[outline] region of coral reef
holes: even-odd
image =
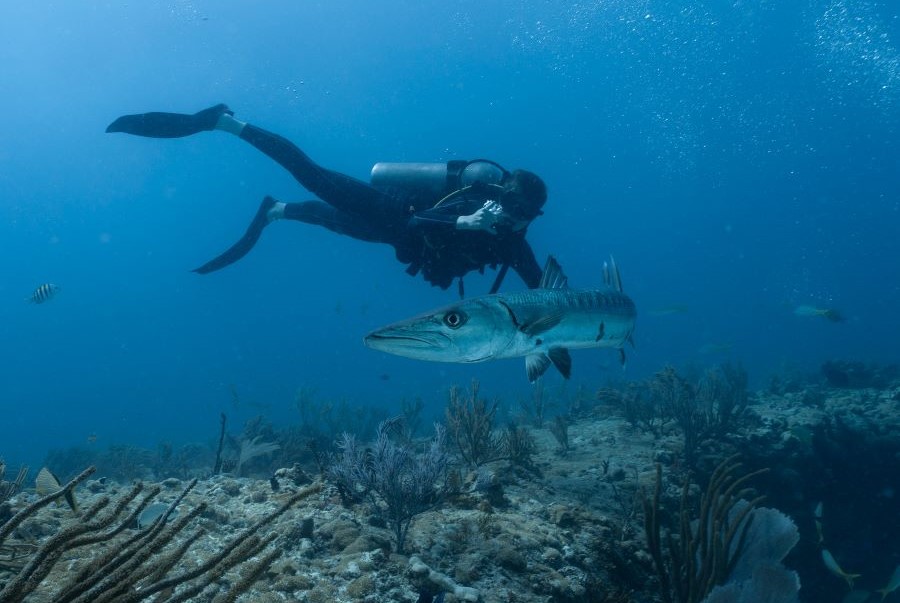
[[[668,424],[676,426],[682,435],[681,455],[688,466],[695,467],[704,441],[712,439],[724,440],[738,430],[749,401],[747,389],[747,374],[742,368],[728,365],[708,369],[700,379],[692,381],[680,376],[674,367],[667,366],[652,378],[642,383],[633,383],[621,389],[604,388],[596,395],[603,401],[620,407],[629,423],[660,437]]]
[[[447,410],[473,415],[458,422],[494,442],[476,464],[451,434],[423,439],[403,421],[385,421],[372,438],[357,434],[340,439],[343,448],[334,453],[317,438],[305,438],[291,426],[278,430],[266,421],[251,421],[234,441],[277,442],[280,449],[247,462],[243,477],[232,470],[211,477],[215,454],[209,446],[186,471],[202,477],[183,497],[178,518],[170,518],[165,530],[205,504],[189,525],[172,537],[171,546],[185,543],[196,525],[204,530],[171,572],[197,568],[282,504],[332,462],[345,461],[346,480],[332,474],[319,492],[289,508],[256,535],[273,529],[280,554],[237,601],[415,602],[444,594],[444,602],[470,601],[647,603],[670,600],[674,602],[741,603],[758,600],[795,601],[800,577],[800,601],[841,602],[850,586],[823,563],[823,550],[856,575],[854,596],[884,588],[897,563],[890,553],[900,539],[895,497],[900,485],[900,381],[869,388],[830,388],[822,376],[780,380],[792,384],[749,393],[741,373],[718,370],[688,378],[672,370],[656,386],[670,389],[665,395],[651,391],[651,380],[604,389],[595,401],[582,397],[558,419],[544,414],[540,424],[495,427],[494,403],[479,403],[481,392],[457,390]],[[0,550],[0,588],[7,588],[35,552],[81,521],[68,507],[50,502],[13,527]],[[41,584],[56,591],[34,592],[28,601],[47,602],[71,579],[137,530],[128,527],[108,541],[65,552]],[[694,444],[693,463],[686,462],[684,426],[666,409],[673,392],[682,391],[707,416]],[[75,487],[83,510],[107,500],[109,509],[131,492],[101,470]],[[171,505],[191,482],[163,477],[149,484],[106,531],[118,528],[146,493],[158,491],[153,501]],[[193,600],[204,603],[220,598],[241,579],[238,566],[208,584]],[[9,510],[20,511],[38,500],[26,487],[8,497]],[[407,416],[417,422],[420,404],[406,404]],[[137,476],[156,471],[152,466],[137,465]],[[722,462],[738,454],[742,466]],[[178,455],[156,451],[150,460]],[[803,537],[795,545],[794,521]],[[127,453],[126,460],[145,456]]]
[[[888,366],[862,363],[857,361],[837,360],[831,360],[822,364],[821,369],[823,376],[830,387],[855,389],[876,388],[883,388],[900,377],[900,367],[893,365]]]

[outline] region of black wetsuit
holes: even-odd
[[[471,271],[507,265],[516,271],[529,288],[537,288],[541,277],[541,269],[525,237],[525,231],[513,232],[501,229],[496,235],[481,231],[460,231],[455,228],[458,216],[470,215],[481,208],[487,198],[487,190],[480,194],[477,187],[469,194],[435,208],[438,199],[429,200],[426,207],[416,207],[424,202],[403,194],[399,191],[383,191],[365,182],[319,166],[294,144],[278,135],[249,124],[243,128],[240,137],[276,161],[292,174],[299,183],[322,200],[286,204],[284,218],[323,226],[335,232],[362,240],[390,244],[395,248],[397,259],[408,265],[407,271],[413,275],[421,271],[426,280],[445,289],[457,278]]]
[[[416,199],[400,190],[382,190],[360,180],[319,166],[295,145],[283,137],[247,123],[241,131],[240,137],[273,159],[290,172],[301,185],[322,200],[286,203],[284,218],[323,226],[335,232],[366,241],[385,243],[394,246],[398,260],[408,265],[407,272],[412,275],[420,273],[432,284],[447,289],[454,280],[474,270],[481,272],[487,267],[513,268],[529,288],[538,287],[542,273],[523,230],[516,232],[501,228],[495,234],[474,230],[456,230],[457,217],[475,213],[490,196],[487,187],[472,186],[467,193],[435,207],[439,199]],[[213,129],[217,118],[227,107],[220,105],[192,115],[157,113],[124,116],[114,121],[107,130],[154,137],[179,137]],[[266,210],[274,205],[275,199],[267,198],[244,237],[224,253],[197,270],[202,273],[220,269],[243,257],[254,245],[267,221]]]

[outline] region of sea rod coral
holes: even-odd
[[[263,530],[297,503],[320,489],[318,484],[303,489],[285,499],[280,506],[240,532],[228,542],[216,547],[218,552],[185,570],[185,556],[206,534],[201,528],[191,528],[196,518],[207,509],[203,501],[174,519],[173,512],[197,484],[196,479],[186,486],[158,519],[144,529],[132,530],[136,519],[161,491],[159,484],[148,487],[139,482],[114,501],[103,496],[69,524],[41,544],[17,574],[10,579],[0,591],[0,603],[15,603],[50,598],[57,603],[136,603],[153,597],[155,602],[176,603],[193,600],[230,571],[240,567],[240,577],[233,581],[229,590],[216,601],[233,601],[250,587],[281,554],[281,549],[273,544],[279,538],[275,532],[264,534]],[[26,520],[65,495],[95,472],[91,466],[69,482],[60,490],[43,497],[20,510],[0,528],[0,546]],[[47,580],[60,562],[75,553],[82,559],[91,559],[73,571],[65,571],[63,579]]]

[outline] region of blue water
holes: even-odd
[[[366,179],[372,163],[485,157],[542,174],[551,191],[545,214],[528,231],[538,256],[557,255],[575,286],[600,284],[602,259],[614,253],[641,314],[625,375],[608,349],[576,353],[571,387],[649,376],[668,362],[679,366],[741,362],[757,387],[784,370],[816,371],[827,358],[898,363],[900,259],[900,21],[896,4],[863,0],[657,3],[616,0],[611,2],[484,1],[379,3],[356,1],[250,3],[220,0],[189,2],[11,2],[0,22],[0,311],[4,317],[0,363],[0,456],[36,466],[51,448],[214,440],[220,411],[228,412],[233,430],[260,411],[281,426],[296,420],[295,391],[312,386],[320,397],[399,408],[400,399],[420,396],[439,414],[449,386],[479,379],[484,394],[513,400],[530,394],[520,360],[465,366],[422,363],[366,350],[360,341],[367,330],[456,298],[406,274],[390,250],[296,223],[273,223],[249,256],[226,270],[202,277],[189,272],[227,247],[242,233],[264,194],[297,201],[311,197],[279,167],[247,145],[220,131],[172,141],[104,134],[105,125],[121,114],[156,110],[190,112],[226,101],[239,117],[289,137],[323,165]],[[838,308],[848,319],[841,325],[792,314],[798,304]],[[42,306],[22,302],[44,281],[61,286],[59,296]],[[487,290],[493,275],[466,279],[468,293]],[[687,311],[657,317],[649,311],[676,305]],[[523,287],[512,273],[503,288]]]

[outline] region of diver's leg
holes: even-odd
[[[278,219],[280,213],[278,208],[285,205],[272,197],[266,196],[261,203],[254,217],[243,236],[223,253],[193,271],[197,273],[204,274],[221,269],[237,261],[246,255],[253,247],[259,238],[265,226],[275,219]]]
[[[186,114],[155,112],[122,116],[113,121],[106,129],[106,133],[121,132],[145,137],[162,138],[177,138],[215,129],[222,115],[231,115],[232,113],[225,104],[219,104],[192,114]]]
[[[281,218],[322,226],[333,232],[368,242],[387,242],[384,230],[379,227],[380,221],[372,221],[360,215],[346,212],[326,203],[319,201],[300,202],[283,204],[283,207],[278,206],[271,212]]]
[[[140,136],[159,138],[177,138],[215,129],[237,135],[276,161],[291,173],[299,183],[325,201],[342,210],[375,218],[403,212],[404,206],[402,202],[358,179],[320,167],[295,145],[285,138],[234,118],[233,113],[225,104],[219,104],[193,114],[155,112],[121,116],[107,127],[106,132],[122,132]]]
[[[219,119],[216,129],[235,134],[277,162],[289,172],[301,185],[324,201],[343,211],[378,219],[393,214],[402,213],[404,208],[402,202],[362,181],[338,172],[321,167],[293,143],[281,136],[270,132],[256,126],[239,121],[230,114],[225,114]]]
[[[254,217],[243,236],[223,253],[193,271],[204,274],[221,269],[243,258],[253,247],[258,240],[264,228],[273,221],[280,219],[292,220],[322,226],[334,232],[368,242],[385,242],[385,236],[378,227],[379,222],[368,220],[360,216],[342,211],[322,201],[310,201],[295,203],[283,203],[267,195],[263,200]]]

